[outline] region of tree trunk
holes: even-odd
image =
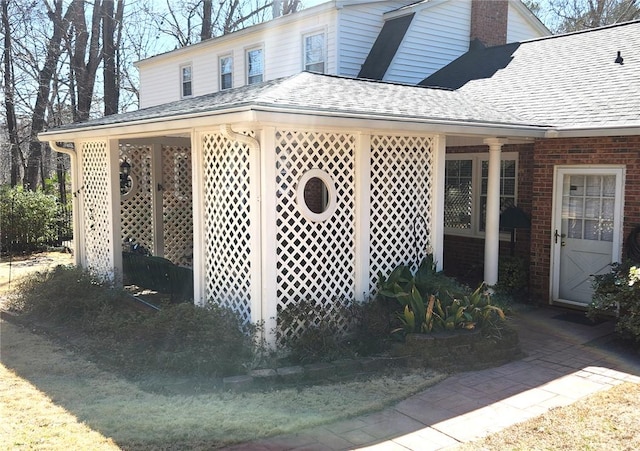
[[[72,34],[75,39],[72,47],[69,43],[71,54],[71,68],[77,92],[76,97],[76,108],[74,112],[74,122],[83,122],[89,119],[92,105],[96,74],[103,55],[100,46],[100,27],[102,20],[102,3],[98,0],[94,1],[91,24],[91,32],[89,32],[85,19],[85,0],[73,0],[69,8],[71,12],[71,21],[73,28]]]
[[[104,60],[103,67],[104,91],[104,115],[106,116],[118,113],[119,105],[119,89],[120,85],[119,74],[119,53],[124,5],[124,0],[118,1],[118,5],[114,16],[114,0],[105,0],[103,7],[103,25],[102,29],[103,49],[103,56]]]
[[[17,186],[20,173],[20,166],[22,161],[15,109],[14,97],[15,89],[15,83],[12,60],[12,38],[8,10],[8,0],[2,0],[1,6],[2,12],[2,25],[4,29],[4,73],[5,101],[6,119],[9,141],[11,161],[10,176],[10,183],[12,187]]]
[[[204,41],[212,38],[212,0],[203,0],[203,19],[200,40]]]
[[[49,16],[53,23],[53,34],[48,43],[47,48],[47,53],[43,67],[39,70],[38,77],[38,90],[34,107],[31,119],[31,129],[29,143],[29,152],[23,182],[25,189],[34,190],[37,188],[42,156],[42,146],[38,139],[38,133],[44,130],[45,124],[45,114],[49,100],[51,87],[51,81],[55,71],[57,62],[61,52],[61,45],[62,37],[66,29],[66,17],[63,18],[63,0],[55,0],[54,5],[54,10],[49,11]]]

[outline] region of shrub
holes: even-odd
[[[387,299],[395,299],[402,309],[397,315],[401,326],[394,331],[405,333],[428,333],[448,330],[480,328],[486,335],[498,333],[505,319],[504,311],[492,303],[491,296],[482,284],[472,293],[435,271],[432,259],[428,256],[420,265],[414,275],[409,266],[401,265],[394,269],[387,278],[379,277],[378,294]]]
[[[350,351],[345,331],[351,327],[355,318],[351,315],[353,304],[348,302],[338,303],[338,307],[308,300],[304,300],[297,303],[291,303],[278,313],[277,343],[283,353],[294,362],[301,363],[328,361],[334,360],[348,355]]]
[[[73,267],[59,266],[51,271],[39,273],[24,280],[19,287],[10,307],[25,317],[45,326],[50,325],[63,332],[65,340],[76,340],[73,344],[85,347],[98,360],[114,366],[125,374],[137,374],[154,371],[178,374],[217,376],[238,374],[252,358],[252,340],[251,331],[243,325],[238,316],[228,309],[211,304],[205,307],[199,307],[189,303],[174,305],[163,305],[160,311],[143,310],[122,290],[111,288],[104,282],[87,271]]]
[[[40,249],[47,244],[55,241],[57,234],[59,208],[55,197],[39,191],[25,191],[20,188],[5,187],[0,188],[0,217],[1,243],[2,251],[28,252]]]
[[[525,260],[516,256],[502,256],[499,260],[498,282],[495,287],[498,291],[508,294],[512,294],[517,293],[526,289],[528,285],[529,274],[528,271],[528,266]]]
[[[594,318],[600,315],[617,315],[616,324],[616,330],[625,337],[640,343],[640,265],[627,261],[622,263],[614,263],[609,273],[594,276],[594,293],[587,314],[590,318]]]

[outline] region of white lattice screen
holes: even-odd
[[[370,287],[371,293],[375,292],[379,272],[386,275],[399,264],[418,264],[427,253],[430,242],[432,199],[434,141],[432,137],[382,136],[371,136],[370,224]]]
[[[355,137],[347,134],[295,131],[278,131],[276,135],[277,249],[276,267],[277,271],[277,308],[279,313],[289,305],[305,300],[323,304],[327,313],[339,319],[338,313],[344,303],[354,301],[355,281],[354,257],[355,253],[355,193],[354,170]],[[324,221],[318,222],[307,219],[297,204],[297,183],[308,170],[319,169],[329,174],[335,185],[337,197],[337,208],[331,217]],[[298,334],[300,330],[279,331],[289,336]]]
[[[205,299],[227,306],[235,311],[246,321],[251,320],[251,298],[250,294],[251,272],[250,260],[251,252],[250,220],[249,159],[249,146],[228,140],[219,133],[203,135],[204,226],[205,268]]]
[[[123,243],[132,240],[152,252],[154,248],[153,217],[152,178],[151,167],[152,151],[150,146],[120,146],[120,161],[126,161],[130,166],[130,176],[133,181],[131,190],[121,197],[121,238]]]
[[[113,263],[111,251],[113,244],[111,237],[112,220],[108,206],[112,204],[110,202],[109,157],[106,141],[83,142],[81,146],[82,160],[82,187],[80,191],[83,215],[85,252],[87,268],[105,277],[113,273]]]
[[[193,254],[193,234],[191,168],[191,151],[189,147],[169,146],[162,146],[162,153],[163,220],[164,224],[164,257],[176,264],[183,266],[191,267]]]

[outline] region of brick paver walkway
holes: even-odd
[[[589,344],[610,334],[613,326],[611,322],[595,325],[583,325],[561,319],[563,311],[542,308],[516,314],[512,323],[518,330],[523,351],[527,354],[526,358],[496,368],[455,374],[442,382],[383,411],[332,424],[301,431],[295,434],[275,437],[234,446],[230,450],[403,450],[425,451],[451,448],[460,443],[471,441],[541,414],[552,408],[567,405],[587,396],[626,381],[640,383],[640,359],[631,359]]]

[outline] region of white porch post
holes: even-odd
[[[356,300],[362,300],[363,302],[369,298],[370,276],[370,180],[371,166],[370,162],[371,144],[371,135],[362,133],[359,137],[355,158],[355,230],[357,231],[355,235],[355,292]]]
[[[107,150],[109,165],[108,169],[109,179],[109,195],[107,207],[111,217],[110,240],[112,244],[112,261],[114,270],[113,277],[114,283],[121,284],[123,271],[122,260],[121,218],[121,200],[119,184],[119,141],[114,139],[107,140]]]
[[[151,146],[151,179],[152,201],[153,231],[153,255],[164,257],[164,235],[163,212],[163,193],[160,187],[164,182],[162,178],[162,144],[155,142]]]
[[[432,214],[430,235],[434,261],[437,271],[443,270],[444,240],[444,222],[445,180],[446,146],[446,135],[439,135],[434,138],[433,161],[433,178],[432,183],[431,208]]]
[[[275,127],[262,127],[260,134],[260,171],[261,223],[262,227],[261,246],[261,285],[262,319],[264,323],[264,331],[267,342],[275,345],[276,338],[275,334],[277,323],[277,268],[275,263],[277,258],[276,192],[279,188],[275,186],[276,176],[276,158]]]
[[[484,139],[484,143],[489,146],[488,178],[486,211],[485,232],[484,275],[484,281],[487,285],[492,286],[496,284],[498,280],[499,242],[500,197],[500,185],[501,151],[502,147],[507,141],[504,139],[494,138]]]
[[[192,130],[191,134],[192,178],[193,226],[193,262],[192,266],[194,281],[194,304],[201,306],[206,305],[204,279],[205,281],[205,270],[204,265],[205,257],[204,234],[204,162],[202,140],[202,133]]]

